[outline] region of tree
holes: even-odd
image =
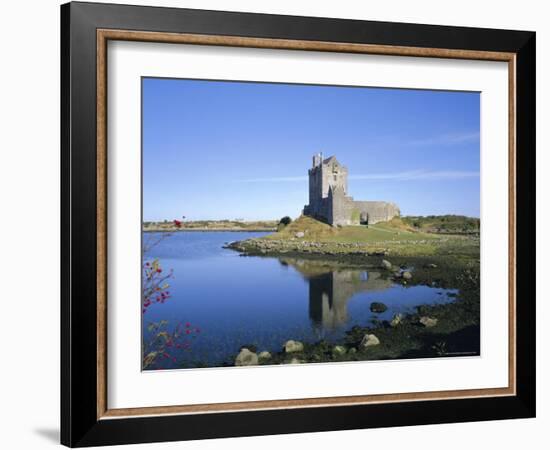
[[[289,216],[285,216],[281,218],[279,224],[281,224],[285,226],[289,225],[292,221],[292,220]]]

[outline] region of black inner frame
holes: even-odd
[[[61,5],[61,356],[61,443],[68,446],[87,446],[305,432],[534,417],[535,413],[535,83],[535,32],[303,17],[89,3],[78,2]],[[504,52],[516,53],[516,193],[516,261],[517,271],[516,294],[516,374],[517,396],[508,396],[289,409],[106,419],[97,420],[97,300],[96,155],[96,32],[98,28],[355,43]]]

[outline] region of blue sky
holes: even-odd
[[[307,174],[313,153],[322,152],[325,157],[333,155],[349,169],[349,193],[357,200],[384,200],[397,202],[403,215],[458,214],[479,217],[480,93],[233,82],[143,78],[143,218],[147,221],[179,218],[185,215],[189,220],[212,219],[277,219],[285,215],[297,217],[308,200]]]

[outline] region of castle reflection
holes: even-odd
[[[313,325],[319,331],[330,330],[345,324],[348,318],[347,303],[355,294],[368,291],[373,292],[382,291],[391,287],[392,283],[389,279],[382,278],[379,272],[369,270],[350,268],[332,261],[306,260],[290,258],[280,258],[281,264],[293,267],[309,282],[309,315]]]

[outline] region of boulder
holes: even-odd
[[[261,360],[267,360],[271,359],[272,356],[270,352],[266,351],[263,351],[258,354],[258,358]]]
[[[387,270],[391,270],[392,266],[392,264],[388,261],[386,260],[382,260],[381,265],[382,268]]]
[[[423,326],[427,328],[433,327],[438,324],[438,320],[439,319],[426,316],[422,316],[419,321]]]
[[[370,311],[374,313],[382,313],[386,311],[387,310],[387,306],[383,303],[379,302],[372,302],[370,305]]]
[[[396,327],[402,323],[403,318],[402,314],[398,314],[394,315],[390,323],[391,327]]]
[[[258,363],[258,356],[257,354],[252,352],[246,348],[243,348],[237,356],[235,360],[235,365],[238,366],[248,366],[257,365]]]
[[[401,275],[401,276],[404,280],[408,280],[412,279],[412,274],[408,271],[404,271]]]
[[[296,239],[297,238],[303,238],[305,235],[305,233],[301,231],[297,232],[295,234]]]
[[[373,334],[366,334],[363,338],[360,344],[361,349],[362,348],[367,348],[373,346],[379,345],[380,343],[379,339]]]
[[[284,345],[284,349],[285,353],[288,353],[301,352],[304,350],[304,346],[301,342],[292,340],[288,340]]]
[[[333,356],[341,356],[345,354],[346,354],[347,351],[345,347],[343,346],[337,345],[333,347],[332,352]]]

